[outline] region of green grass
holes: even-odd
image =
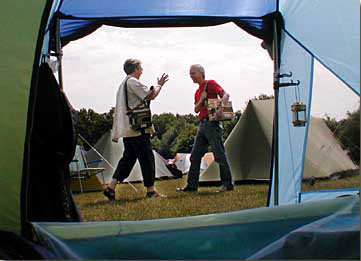
[[[180,180],[164,180],[156,182],[157,191],[167,195],[167,198],[156,198],[144,199],[145,191],[141,182],[133,185],[140,191],[136,192],[127,184],[122,184],[117,186],[115,203],[110,204],[101,192],[94,192],[79,194],[75,194],[75,199],[83,215],[84,221],[108,221],[143,220],[190,216],[228,212],[267,206],[268,184],[248,184],[236,185],[234,191],[222,193],[216,193],[217,187],[213,186],[205,187],[200,187],[198,193],[185,193],[175,192],[176,188],[185,185],[185,177]],[[318,180],[314,186],[303,184],[303,191],[322,190],[359,187],[360,183],[360,176],[358,175],[337,180]]]

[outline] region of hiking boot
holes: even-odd
[[[115,190],[108,187],[103,191],[104,196],[106,196],[110,202],[113,202],[115,199]]]
[[[167,196],[160,193],[156,191],[150,191],[152,192],[147,192],[145,198],[153,198],[158,197],[163,198],[167,197]]]
[[[234,190],[234,186],[233,185],[225,186],[224,185],[218,190],[217,191],[217,192],[221,192],[232,191]]]
[[[181,188],[177,188],[176,191],[179,192],[196,192],[199,190],[196,188],[191,188],[186,186],[186,187]]]

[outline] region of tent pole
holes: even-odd
[[[62,57],[63,55],[61,47],[60,32],[60,19],[58,18],[56,18],[56,55],[58,62],[58,77],[60,89],[63,90],[63,83],[62,66]]]
[[[273,124],[274,138],[274,155],[272,155],[274,160],[274,204],[276,207],[279,203],[279,164],[278,160],[279,156],[279,139],[278,116],[278,109],[279,79],[278,74],[279,76],[279,52],[278,29],[278,25],[277,20],[275,17],[273,20],[273,48],[274,74],[274,82],[273,82],[275,102],[274,103],[274,120]]]

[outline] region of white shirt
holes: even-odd
[[[124,90],[126,81],[128,78],[127,85],[128,104],[129,108],[133,108],[142,103],[144,100],[151,92],[148,87],[143,84],[137,79],[133,77],[128,75],[121,83],[117,92],[116,99],[116,104],[113,123],[112,134],[112,139],[118,139],[122,137],[133,137],[142,135],[140,131],[136,131],[130,128],[129,119],[127,112],[126,104],[125,99],[125,94]],[[146,129],[145,130],[146,133],[154,133],[154,128],[153,126]]]

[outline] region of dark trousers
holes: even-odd
[[[208,146],[210,145],[216,162],[219,163],[220,173],[220,177],[223,185],[227,187],[232,186],[232,178],[229,164],[227,158],[225,154],[225,149],[223,143],[223,130],[219,123],[220,122],[201,122],[194,144],[191,154],[190,160],[191,164],[190,169],[188,174],[187,185],[190,188],[198,188],[200,169],[201,160],[204,155],[208,150]]]
[[[149,187],[154,185],[155,175],[155,161],[153,153],[149,134],[142,134],[141,136],[133,137],[127,137],[123,138],[124,149],[123,156],[119,161],[116,169],[113,175],[113,178],[121,182],[129,176],[135,164],[137,159],[139,160],[143,178],[144,186]]]

